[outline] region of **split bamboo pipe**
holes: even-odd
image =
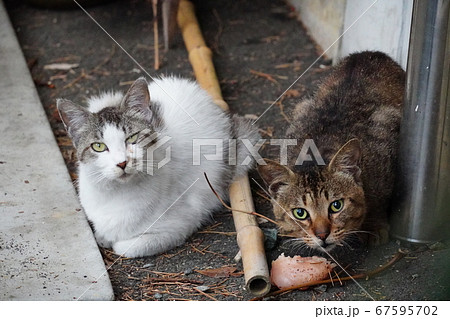
[[[207,47],[197,20],[193,4],[189,1],[185,0],[181,0],[179,6],[177,19],[189,55],[189,59],[194,71],[195,76],[199,85],[211,95],[215,103],[225,111],[229,110],[227,103],[223,99],[219,83],[212,60],[212,51]],[[233,218],[237,234],[237,242],[241,252],[246,288],[250,293],[256,296],[262,296],[269,292],[271,287],[267,262],[264,247],[264,235],[259,227],[255,216],[235,211],[232,211]],[[237,210],[250,211],[254,211],[254,206],[249,183],[248,176],[245,175],[234,182],[230,188],[230,197],[231,207]]]

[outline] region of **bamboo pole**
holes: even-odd
[[[219,83],[217,78],[212,60],[212,52],[206,45],[196,18],[193,4],[187,0],[181,0],[179,5],[178,16],[178,21],[193,70],[199,85],[211,95],[215,103],[225,111],[229,110],[227,103],[223,99]],[[256,296],[262,296],[269,292],[271,287],[270,283],[268,267],[265,254],[264,245],[264,236],[256,220],[255,216],[235,211],[232,212],[237,235],[237,242],[241,252],[243,265],[246,288],[249,292]],[[230,197],[231,207],[237,210],[250,211],[254,211],[254,207],[248,177],[247,175],[240,178],[233,183],[230,188]]]

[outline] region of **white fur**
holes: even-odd
[[[120,105],[121,99],[122,101],[123,93],[121,92],[117,92],[110,91],[102,93],[98,96],[95,96],[91,97],[87,100],[90,112],[95,113],[99,112],[102,109],[109,106]]]
[[[129,161],[125,174],[116,164],[137,155],[131,154],[132,148],[125,146],[123,142],[126,138],[123,132],[112,126],[107,127],[104,131],[104,141],[110,151],[101,153],[95,163],[79,163],[79,187],[81,202],[89,219],[93,222],[97,240],[101,246],[112,247],[117,254],[134,257],[157,254],[181,244],[209,218],[212,211],[221,206],[204,179],[203,173],[206,172],[212,184],[216,186],[221,195],[226,197],[227,186],[223,185],[223,171],[231,169],[222,161],[203,161],[201,166],[192,166],[192,139],[197,138],[217,138],[226,140],[230,138],[230,122],[226,114],[213,104],[210,97],[193,82],[176,78],[164,78],[152,82],[149,86],[151,101],[161,103],[162,115],[166,128],[162,135],[170,136],[171,160],[167,165],[154,171],[153,177],[133,170]],[[90,100],[90,111],[99,112],[102,107],[111,106],[113,101],[116,106],[123,95],[111,92]]]

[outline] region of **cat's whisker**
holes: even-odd
[[[302,242],[301,238],[295,238],[286,240],[281,244],[281,248],[285,248],[289,246],[295,245],[295,243],[300,241],[301,242]]]
[[[291,250],[294,254],[299,255],[310,255],[311,253],[311,248],[307,245],[304,242],[303,244],[295,247],[292,247]]]
[[[103,176],[105,175],[100,172],[94,172],[88,175],[89,178],[100,178],[105,177]]]
[[[87,172],[87,176],[92,177],[90,176],[94,176],[96,175],[101,174],[101,172],[97,170],[92,170]]]
[[[95,174],[97,175],[92,175],[88,177],[92,179],[95,180],[99,180],[103,179],[103,174]]]
[[[350,234],[346,234],[345,236],[341,236],[339,239],[339,241],[343,246],[343,248],[350,250],[348,251],[353,251],[357,245],[361,243],[361,240],[359,236],[358,235],[358,231],[356,231]]]
[[[91,173],[87,175],[90,179],[91,179],[91,178],[95,180],[101,176],[103,174],[101,174],[97,172],[93,173]]]
[[[87,174],[87,175],[92,181],[95,184],[99,184],[106,179],[106,177],[102,172],[98,171],[92,171]]]
[[[340,242],[341,245],[339,246],[346,248],[350,250],[352,250],[352,245],[348,243],[346,239],[342,239]]]
[[[345,234],[354,234],[365,233],[369,234],[374,235],[374,233],[369,231],[359,230],[348,230],[350,231],[346,231]]]
[[[99,184],[105,180],[106,180],[106,177],[104,176],[100,176],[95,179],[93,181],[94,184]]]
[[[308,243],[302,242],[296,242],[298,243],[293,243],[292,248],[297,250],[300,251],[311,248],[306,244]]]
[[[290,239],[283,242],[282,247],[287,248],[291,251],[297,254],[305,250],[308,250],[307,254],[308,253],[309,254],[312,249],[302,238],[293,238],[295,239]]]
[[[143,165],[147,166],[149,165],[156,166],[159,162],[143,160],[141,160],[135,163],[132,163],[132,166],[138,166]]]
[[[156,162],[157,164],[157,161],[153,160],[140,159],[136,161],[139,162]]]
[[[361,237],[360,235],[365,234],[377,238],[379,238],[379,234],[376,233],[371,231],[355,230],[353,230],[348,232],[344,235],[348,238],[353,240],[352,241],[356,243],[360,242],[362,238]]]

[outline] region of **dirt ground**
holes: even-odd
[[[197,13],[207,44],[214,51],[214,61],[224,96],[232,111],[253,119],[263,113],[321,54],[320,49],[313,43],[290,7],[283,1],[257,0],[221,1],[195,1]],[[110,89],[125,90],[132,81],[145,73],[80,9],[55,11],[30,7],[18,1],[5,0],[6,5],[43,104],[72,178],[76,181],[76,161],[73,148],[56,111],[55,99],[59,97],[67,98],[82,104],[88,96]],[[231,213],[225,210],[216,214],[214,223],[204,228],[189,239],[187,243],[162,255],[136,259],[118,258],[112,252],[101,249],[113,286],[116,300],[249,300],[253,297],[243,289],[244,281],[241,263],[233,260],[238,251]],[[265,300],[450,300],[450,249],[444,244],[408,247],[393,239],[389,244],[371,250],[361,247],[335,256],[349,273],[355,274],[374,269],[390,260],[400,248],[409,250],[408,255],[383,273],[368,280],[316,287],[303,291],[295,291]],[[193,74],[181,36],[177,33],[171,51],[162,53],[160,70],[154,72],[153,65],[154,49],[151,1],[141,0],[113,1],[108,4],[87,8],[89,12],[120,45],[153,76],[172,74],[193,79]],[[329,71],[331,61],[321,57],[258,122],[263,138],[280,138],[289,123],[289,112],[300,99],[312,93],[320,78]],[[252,189],[257,211],[271,217],[271,207],[260,188],[252,182]],[[275,244],[268,242],[267,253],[269,263],[281,252],[296,253],[283,245],[283,238],[279,237]],[[74,64],[72,69],[64,71],[47,70],[45,66],[54,63]],[[274,226],[266,222],[260,227],[271,230]],[[267,147],[263,152],[264,156],[271,157],[272,153]],[[251,177],[258,178],[254,172]]]

